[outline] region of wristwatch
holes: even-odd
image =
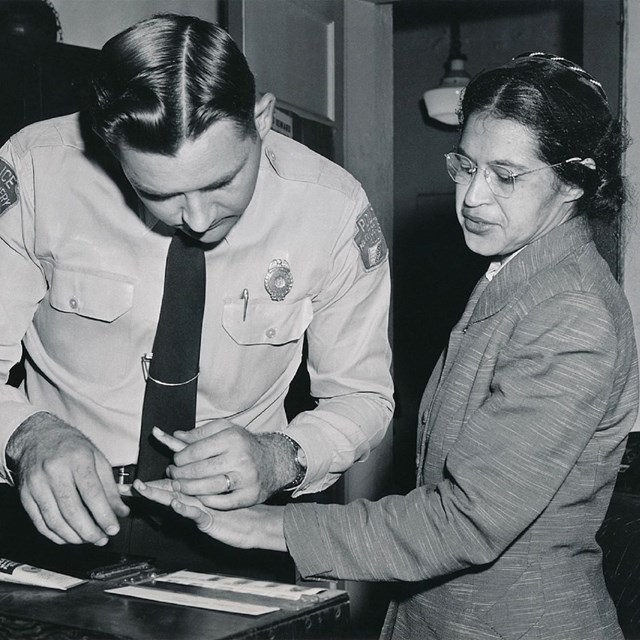
[[[296,467],[296,475],[292,481],[281,487],[281,491],[289,490],[298,487],[304,479],[307,469],[306,455],[298,443],[289,436],[283,432],[276,432],[276,434],[284,438],[294,453],[294,460]]]

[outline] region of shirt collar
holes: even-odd
[[[496,260],[491,262],[485,276],[491,282],[493,279],[501,269],[524,249],[526,245],[525,245],[501,260]]]

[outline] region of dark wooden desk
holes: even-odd
[[[118,585],[118,580],[108,581],[93,580],[64,592],[0,582],[0,640],[16,639],[41,640],[215,640],[245,639],[336,640],[346,638],[349,614],[348,596],[344,591],[329,591],[319,594],[319,601],[299,610],[287,608],[260,616],[233,614],[142,600],[103,592]],[[37,533],[22,511],[17,509],[15,492],[0,492],[0,514],[4,523],[0,530],[0,556],[87,580],[95,569],[121,562],[123,555],[89,545],[56,545]],[[217,556],[213,556],[211,568],[199,564],[173,566],[144,557],[126,556],[130,560],[150,560],[159,573],[185,569],[203,572],[240,575],[254,579],[283,580],[275,575],[252,575],[237,568],[215,567]],[[288,603],[279,601],[277,606],[285,607]],[[261,600],[260,604],[276,604]]]
[[[342,639],[347,637],[348,613],[348,597],[344,591],[326,591],[318,596],[319,600],[298,610],[285,609],[259,616],[238,615],[154,602],[105,593],[105,589],[117,586],[117,581],[91,581],[64,592],[48,589],[0,583],[0,639],[57,640],[225,640],[250,638],[254,640]]]

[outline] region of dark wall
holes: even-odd
[[[428,119],[422,100],[422,93],[440,82],[449,52],[449,26],[453,17],[459,18],[462,50],[468,59],[467,70],[472,75],[488,67],[501,63],[522,52],[538,50],[557,53],[581,63],[583,47],[582,1],[553,2],[543,1],[512,2],[482,0],[473,2],[401,2],[394,5],[394,34],[395,188],[393,281],[394,285],[394,371],[398,407],[394,424],[394,467],[399,491],[414,487],[415,425],[420,396],[433,366],[446,341],[449,331],[458,318],[471,289],[486,267],[488,262],[466,250],[455,216],[453,184],[445,172],[443,155],[455,146],[458,134],[455,129]]]

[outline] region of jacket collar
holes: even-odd
[[[470,319],[470,323],[478,322],[497,313],[527,285],[536,274],[561,261],[576,250],[592,241],[592,235],[586,220],[582,216],[570,219],[523,248],[518,254],[504,266],[488,285],[480,298]]]

